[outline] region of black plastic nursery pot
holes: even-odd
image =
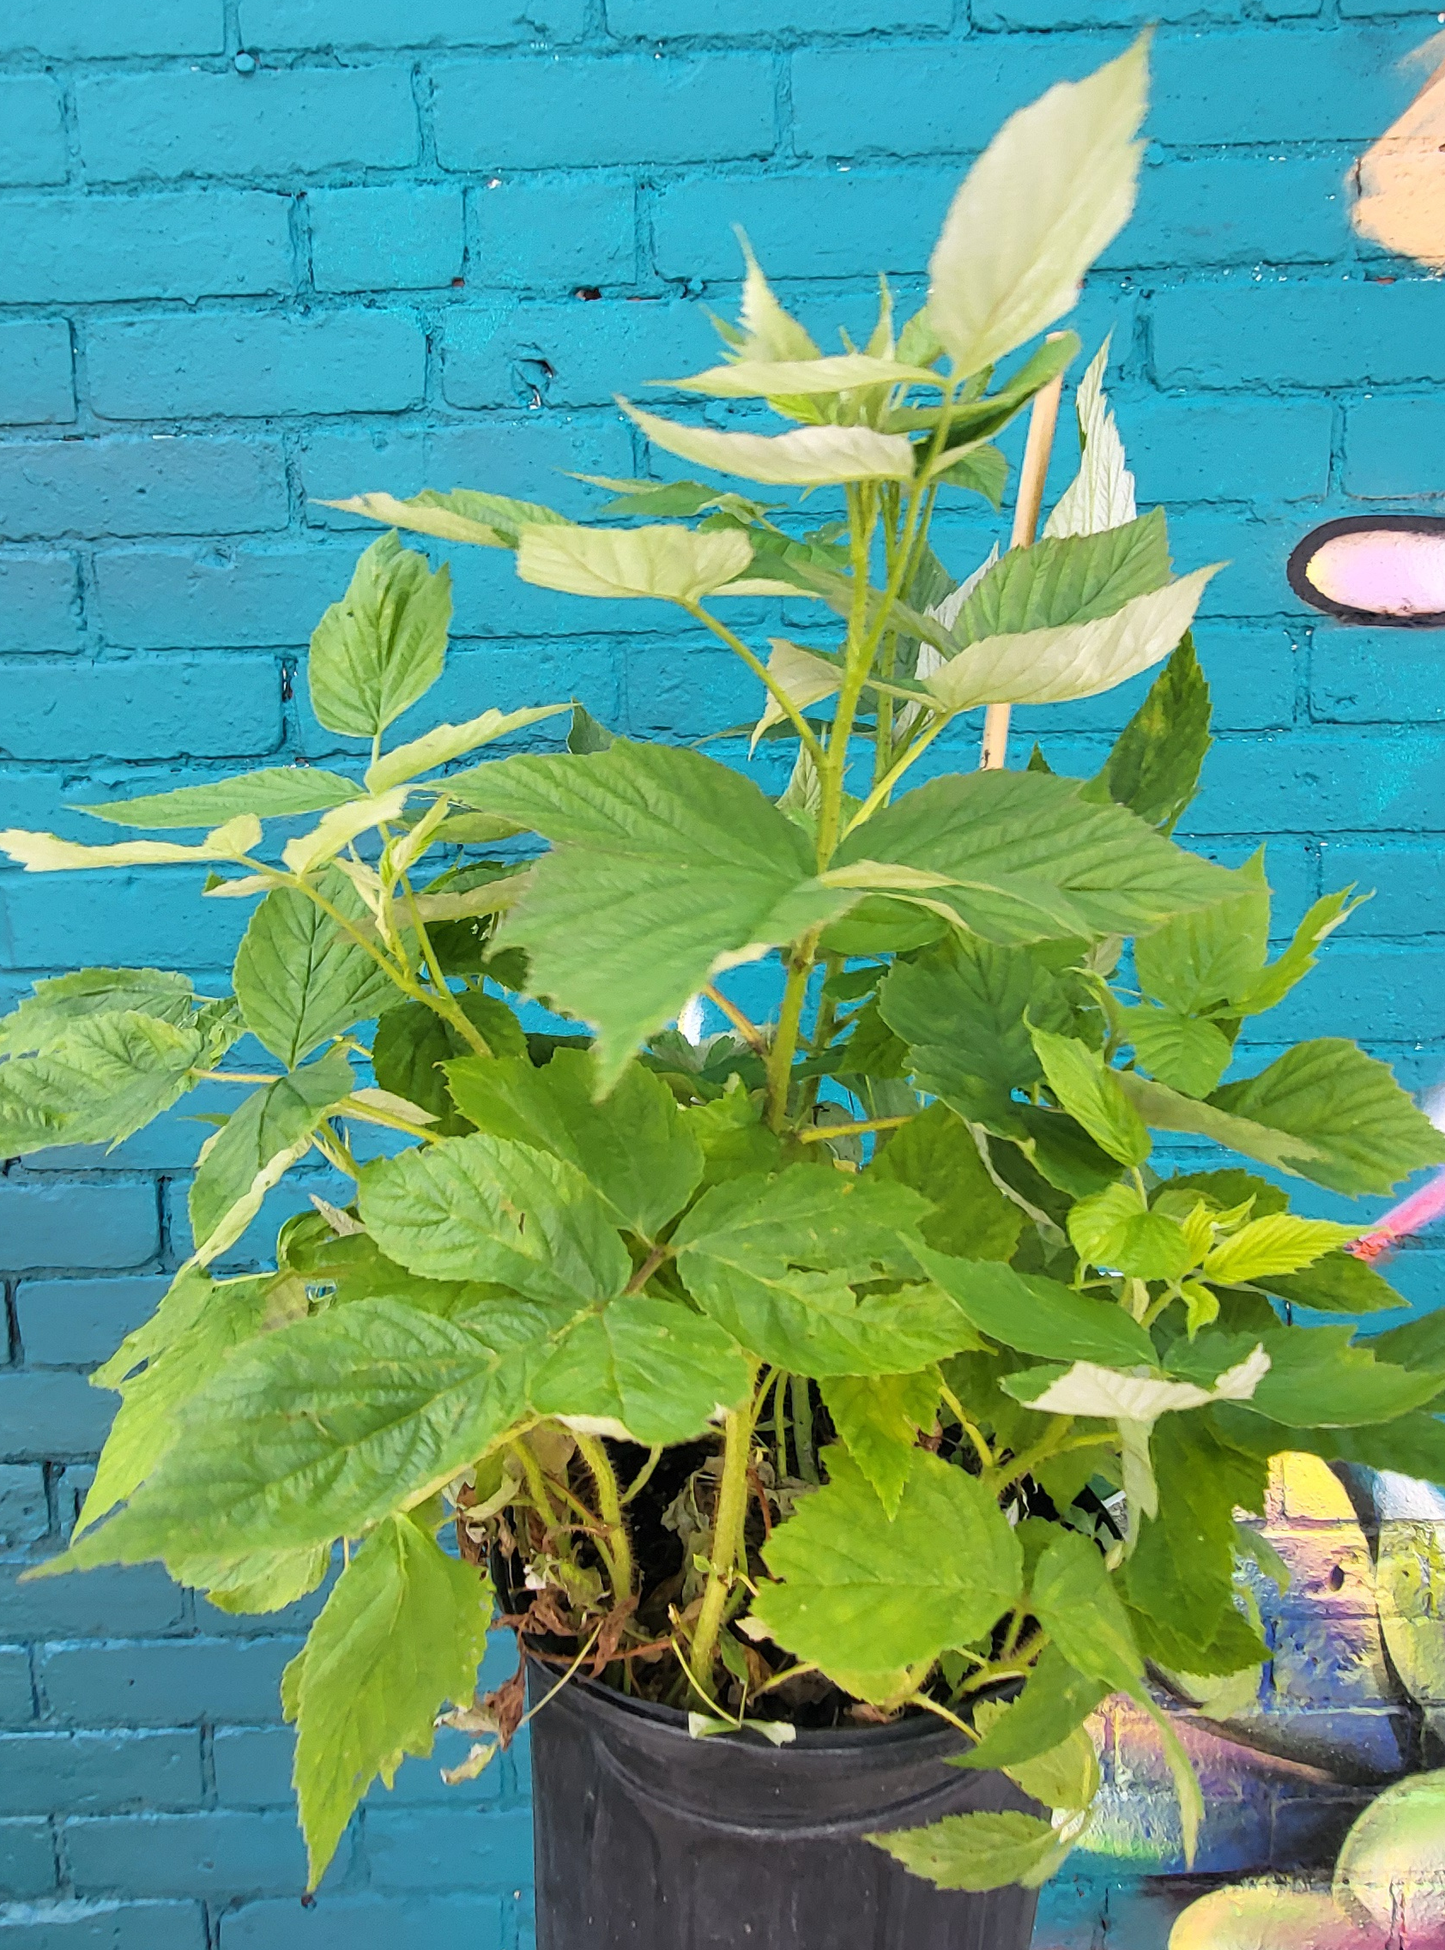
[[[951,1728],[919,1716],[884,1726],[799,1732],[794,1743],[778,1749],[753,1734],[690,1738],[685,1713],[618,1694],[593,1682],[566,1684],[531,1722],[538,1950],[930,1950],[1028,1950],[1038,1894],[1015,1886],[983,1895],[943,1891],[912,1875],[864,1836],[976,1810],[1039,1811],[1005,1776],[944,1765],[965,1744]],[[534,1705],[556,1684],[557,1673],[532,1663],[528,1689]]]

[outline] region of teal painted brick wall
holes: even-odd
[[[409,0],[7,0],[0,17],[0,820],[85,833],[69,803],[199,779],[255,760],[338,756],[291,680],[318,611],[342,591],[362,533],[320,498],[475,483],[584,510],[589,493],[554,470],[627,475],[647,465],[610,397],[708,358],[706,308],[732,302],[741,221],[784,295],[819,324],[865,325],[879,267],[917,297],[931,240],[961,168],[1008,110],[1110,55],[1144,16],[1165,18],[1139,213],[1090,281],[1078,319],[1091,343],[1114,330],[1112,381],[1142,496],[1168,502],[1180,561],[1232,560],[1210,591],[1200,647],[1219,688],[1219,738],[1190,836],[1231,862],[1266,840],[1284,926],[1325,886],[1353,879],[1380,889],[1307,992],[1255,1027],[1260,1057],[1294,1034],[1355,1033],[1421,1083],[1445,1057],[1445,652],[1439,638],[1336,630],[1292,601],[1282,563],[1298,535],[1329,514],[1424,504],[1445,493],[1445,289],[1351,235],[1352,160],[1401,110],[1417,78],[1397,64],[1436,30],[1436,14],[1379,0],[829,0]],[[0,1941],[29,1950],[413,1950],[443,1937],[482,1950],[518,1950],[529,1938],[524,1752],[461,1791],[409,1762],[394,1798],[369,1797],[314,1910],[304,1910],[275,1683],[311,1612],[229,1620],[151,1570],[18,1587],[17,1572],[70,1524],[109,1411],[83,1376],[147,1312],[186,1245],[184,1191],[201,1130],[172,1118],[105,1159],[74,1151],[0,1166],[0,1267],[8,1327],[0,1375],[0,1526]],[[576,693],[603,719],[639,736],[694,736],[748,714],[751,688],[727,657],[644,609],[543,596],[476,551],[456,559],[456,649],[437,706],[451,717]],[[195,901],[183,876],[32,880],[0,869],[0,1005],[41,974],[82,961],[174,961],[213,978],[228,966],[243,916]],[[1074,1876],[1047,1899],[1049,1945],[1154,1946],[1167,1928],[1168,1889]],[[1019,755],[1037,732],[1061,764],[1093,768],[1140,685],[1061,713],[1019,713]],[[1399,1261],[1400,1284],[1424,1306],[1441,1299],[1441,1256],[1422,1249]],[[957,569],[974,566],[994,531],[963,512],[943,524]],[[1244,1816],[1216,1831],[1218,1866],[1256,1866]]]

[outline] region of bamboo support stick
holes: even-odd
[[[1009,547],[1028,546],[1035,540],[1060,403],[1063,380],[1062,373],[1034,396],[1020,477]],[[1010,703],[997,703],[987,706],[980,761],[981,770],[1004,768],[1011,712]],[[1049,334],[1051,340],[1062,334]]]

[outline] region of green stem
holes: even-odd
[[[842,1136],[857,1135],[893,1129],[913,1121],[912,1115],[890,1117],[881,1119],[815,1126],[797,1133],[798,1141],[802,1143],[819,1142]]]
[[[727,1600],[743,1545],[748,1496],[748,1472],[752,1443],[754,1406],[751,1402],[726,1416],[722,1475],[714,1520],[708,1577],[691,1647],[694,1684],[712,1704],[709,1688]]]
[[[809,1381],[805,1377],[796,1375],[791,1378],[790,1389],[793,1427],[800,1478],[810,1484],[818,1484],[819,1478],[812,1434],[813,1414]]]
[[[768,1058],[765,1109],[765,1121],[774,1132],[781,1132],[786,1120],[792,1067],[798,1041],[809,976],[814,963],[817,935],[816,931],[799,943],[788,964],[788,974],[777,1032]]]
[[[823,750],[815,734],[792,699],[773,678],[763,663],[741,638],[696,603],[685,602],[680,605],[697,621],[701,622],[740,657],[760,680],[794,726],[821,776],[824,760]]]
[[[774,1386],[773,1425],[779,1481],[788,1475],[787,1418],[787,1397],[788,1375],[780,1370],[776,1376]]]
[[[589,1434],[574,1432],[577,1445],[596,1486],[599,1513],[608,1533],[609,1554],[611,1559],[614,1604],[620,1604],[631,1595],[634,1573],[632,1549],[623,1509],[618,1481],[601,1440]]]
[[[1043,1437],[1031,1447],[991,1472],[989,1487],[997,1493],[1020,1480],[1041,1463],[1050,1459],[1061,1451],[1072,1425],[1072,1418],[1067,1416],[1052,1416]]]

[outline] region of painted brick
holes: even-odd
[[[613,36],[653,41],[691,37],[766,37],[779,34],[862,35],[893,29],[947,29],[953,20],[950,0],[877,0],[863,11],[846,0],[745,0],[737,0],[722,13],[708,0],[674,0],[663,15],[647,0],[609,0],[608,27]]]
[[[609,405],[618,393],[650,404],[660,396],[650,382],[695,371],[716,361],[718,342],[704,306],[688,301],[644,301],[531,304],[453,312],[448,319],[442,390],[450,404],[465,408],[543,404],[571,408]]]
[[[1156,48],[1149,130],[1158,141],[1171,144],[1340,143],[1342,179],[1350,158],[1344,151],[1352,144],[1373,141],[1399,114],[1420,84],[1400,62],[1419,43],[1419,28],[1353,26],[1335,30],[1246,28],[1206,35],[1183,30],[1161,36]],[[1287,63],[1290,87],[1282,92],[1276,85],[1281,61]]]
[[[222,0],[142,0],[118,13],[91,5],[89,0],[8,0],[0,28],[0,54],[30,53],[58,60],[121,56],[215,54],[225,47]]]
[[[80,619],[76,566],[72,558],[62,555],[0,556],[0,653],[70,653],[80,648]]]
[[[1439,846],[1371,845],[1344,840],[1327,840],[1322,847],[1322,872],[1326,886],[1334,887],[1352,884],[1373,896],[1349,921],[1350,938],[1362,935],[1410,936],[1445,933],[1445,875],[1441,874]]]
[[[439,160],[449,169],[551,168],[632,162],[669,163],[765,156],[774,146],[774,85],[771,63],[766,57],[739,54],[692,59],[615,57],[605,60],[503,58],[483,65],[459,64],[440,68],[435,75],[435,125]]]
[[[343,594],[360,548],[345,546],[328,549],[253,551],[203,557],[141,549],[104,552],[95,559],[96,614],[105,641],[119,648],[191,649],[216,645],[304,647],[325,606]]]
[[[451,0],[418,0],[400,11],[387,0],[241,0],[240,23],[243,42],[260,48],[303,51],[323,47],[381,48],[499,46],[576,38],[585,28],[585,0],[530,0],[526,7],[516,4],[470,9],[460,18]]]
[[[1445,1037],[1445,948],[1438,943],[1382,948],[1377,942],[1340,940],[1315,970],[1269,1017],[1262,1029],[1281,1042],[1316,1036],[1364,1037],[1374,1042],[1432,1041]]]
[[[25,321],[0,325],[0,425],[32,425],[74,421],[75,413],[70,332],[62,322]]]
[[[468,1895],[395,1898],[369,1895],[323,1898],[314,1909],[304,1911],[294,1902],[261,1901],[224,1914],[221,1919],[220,1950],[374,1950],[433,1950],[438,1942],[489,1944],[503,1941],[503,1916],[510,1905],[505,1898]]]
[[[1346,246],[1348,235],[1345,193],[1338,161],[1313,159],[1220,157],[1192,162],[1164,161],[1144,169],[1135,216],[1099,260],[1105,266],[1274,264],[1330,261]],[[1161,299],[1172,299],[1180,294],[1162,292]]]
[[[460,1862],[467,1863],[467,1879],[483,1887],[512,1888],[531,1879],[532,1853],[530,1810],[524,1807],[492,1812],[438,1809],[369,1809],[366,1818],[366,1851],[373,1887],[382,1890],[420,1890],[457,1885]]]
[[[174,965],[188,970],[229,969],[251,910],[243,903],[202,899],[198,877],[190,868],[170,872],[154,869],[133,874],[102,871],[77,876],[66,883],[74,903],[57,915],[52,885],[37,876],[0,875],[0,967],[39,969],[61,962],[67,965]],[[146,1169],[189,1168],[198,1142],[194,1125],[187,1132],[168,1125],[158,1141],[139,1133],[111,1157],[111,1168]],[[40,1169],[65,1169],[61,1156],[73,1155],[70,1146],[42,1154]],[[99,832],[87,819],[87,838],[94,840]],[[89,1165],[99,1162],[92,1152],[83,1153]]]
[[[1229,565],[1206,586],[1199,613],[1203,619],[1291,614],[1299,625],[1316,613],[1305,610],[1288,588],[1284,565],[1292,542],[1315,518],[1295,510],[1268,507],[1258,510],[1170,510],[1169,531],[1173,553],[1181,565],[1192,567],[1219,560]]]
[[[12,199],[6,206],[11,238],[0,269],[0,303],[65,303],[279,293],[290,290],[293,278],[288,199],[267,193],[215,189],[201,192],[161,192],[142,198],[100,195]]]
[[[35,1784],[41,1783],[50,1811],[57,1813],[123,1812],[148,1804],[161,1808],[182,1808],[199,1805],[203,1790],[199,1735],[190,1731],[90,1733],[23,1733],[0,1736],[0,1813],[23,1812],[35,1805]]]
[[[1346,452],[1343,483],[1347,494],[1367,498],[1410,498],[1445,493],[1445,401],[1434,395],[1421,398],[1378,397],[1349,405],[1346,410]]]
[[[57,1640],[153,1635],[181,1629],[187,1616],[183,1594],[159,1566],[112,1568],[27,1582],[20,1576],[36,1559],[16,1557],[0,1562],[0,1633],[14,1640]],[[110,1391],[89,1391],[107,1420],[117,1404]],[[51,1453],[78,1446],[62,1442],[63,1428],[56,1428]]]
[[[216,1792],[221,1805],[259,1808],[292,1806],[293,1730],[284,1727],[222,1727],[216,1729],[213,1745]],[[470,1737],[443,1728],[430,1758],[408,1758],[399,1770],[391,1791],[375,1783],[367,1796],[368,1808],[386,1809],[419,1804],[444,1804],[453,1811],[495,1805],[504,1795],[503,1776],[508,1763],[494,1763],[477,1781],[450,1786],[442,1780],[441,1769],[459,1764],[470,1746]]]
[[[24,1725],[33,1721],[34,1707],[29,1654],[23,1647],[0,1646],[0,1725],[8,1727]]]
[[[0,1182],[0,1272],[15,1274],[34,1269],[63,1267],[112,1269],[138,1266],[153,1257],[159,1246],[154,1192],[149,1186],[125,1184],[41,1184],[10,1179]]]
[[[1205,763],[1203,800],[1187,815],[1183,830],[1247,833],[1298,832],[1307,835],[1358,832],[1445,831],[1445,773],[1440,742],[1424,731],[1391,735],[1385,743],[1368,742],[1359,734],[1297,733],[1262,737],[1235,736],[1218,740]]]
[[[86,336],[91,395],[96,412],[107,420],[373,411],[397,412],[420,403],[424,384],[425,336],[417,319],[403,313],[356,311],[300,318],[216,314],[94,325]]]
[[[89,1455],[99,1450],[117,1404],[106,1395],[90,1389],[82,1376],[61,1370],[30,1373],[0,1372],[0,1447],[8,1458],[38,1460],[65,1455]]]
[[[1129,459],[1135,471],[1141,497],[1169,502],[1306,498],[1323,494],[1328,484],[1332,410],[1327,402],[1169,397],[1131,402],[1118,408],[1121,419],[1127,414]]]
[[[27,441],[0,445],[0,525],[15,539],[67,534],[85,537],[170,534],[199,535],[271,530],[285,525],[287,509],[284,463],[279,443],[186,438],[141,440]]]
[[[86,1727],[127,1726],[163,1728],[209,1720],[259,1723],[280,1718],[279,1689],[281,1671],[299,1647],[299,1640],[258,1637],[248,1642],[203,1640],[133,1641],[102,1645],[64,1645],[45,1649],[40,1658],[40,1684],[52,1719]]]
[[[564,284],[598,287],[632,280],[635,258],[635,191],[630,181],[570,180],[560,183],[498,178],[467,193],[475,275],[487,286],[547,287]]]
[[[463,272],[464,216],[462,192],[456,188],[408,185],[388,187],[321,190],[308,197],[314,281],[319,291],[336,292],[407,290],[447,286]]]
[[[576,517],[601,504],[601,492],[571,477],[576,474],[630,475],[634,465],[630,432],[619,413],[600,419],[548,411],[515,420],[489,414],[484,421],[425,430],[380,428],[366,435],[349,430],[318,430],[308,435],[296,459],[309,520],[322,527],[352,530],[343,554],[340,546],[324,559],[340,585],[321,598],[323,604],[342,592],[359,549],[377,533],[375,524],[321,505],[324,500],[346,498],[385,484],[391,492],[409,494],[427,487],[475,487],[537,501]],[[494,552],[460,548],[451,553],[454,577]],[[491,629],[475,630],[462,615],[462,595],[457,589],[457,634],[494,633]],[[320,610],[301,619],[305,626],[286,640],[305,642]],[[598,627],[599,604],[582,605],[590,629]],[[511,560],[499,557],[506,580],[515,582]],[[263,573],[255,557],[245,582]],[[268,573],[279,577],[279,565]]]
[[[75,1888],[80,1895],[121,1894],[231,1898],[244,1895],[300,1894],[305,1885],[305,1850],[293,1817],[212,1810],[200,1813],[75,1818],[65,1824],[64,1841]]]
[[[107,1358],[127,1335],[149,1317],[169,1284],[165,1277],[22,1281],[15,1300],[24,1358],[31,1366],[95,1366]]]
[[[1231,286],[1192,286],[1159,293],[1152,304],[1153,363],[1161,385],[1229,388],[1292,385],[1320,388],[1399,381],[1433,381],[1445,377],[1445,349],[1440,345],[1445,318],[1445,291],[1434,281],[1336,281],[1245,282]]]
[[[42,1819],[26,1819],[0,1819],[0,1893],[11,1898],[32,1898],[46,1894],[57,1887],[54,1839],[49,1823]]]
[[[672,279],[736,278],[742,258],[732,226],[741,225],[771,278],[871,277],[881,270],[893,275],[922,274],[960,174],[957,168],[896,171],[802,172],[783,175],[685,179],[658,189],[653,214],[655,262],[660,275]]]
[[[252,74],[184,72],[115,75],[82,80],[76,90],[81,151],[89,180],[101,183],[204,177],[278,178],[360,167],[404,167],[417,158],[419,135],[409,75],[402,67],[263,71]]]
[[[793,58],[794,146],[801,155],[846,158],[976,152],[986,144],[1004,118],[1059,80],[1079,80],[1115,49],[1115,37],[1057,33],[1046,37],[977,36],[962,44],[805,50]]]
[[[976,24],[989,29],[1018,28],[1033,31],[1122,26],[1154,21],[1202,20],[1227,21],[1238,17],[1239,9],[1233,0],[1163,0],[1152,13],[1144,0],[982,0],[972,11]]]
[[[207,1950],[204,1912],[198,1904],[179,1902],[82,1902],[67,1898],[59,1901],[33,1904],[2,1919],[16,1950]]]
[[[7,1465],[0,1465],[0,1543],[13,1546],[32,1543],[45,1535],[49,1527],[48,1505],[43,1471],[36,1465]],[[3,1784],[0,1784],[0,1798],[3,1798]]]
[[[0,78],[0,185],[39,185],[63,182],[66,172],[65,138],[59,89],[49,76],[13,76]]]
[[[224,659],[177,658],[88,665],[16,666],[7,675],[7,723],[0,733],[7,755],[23,760],[76,758],[103,751],[116,756],[151,758],[186,750],[192,756],[259,754],[274,750],[281,736],[281,690],[270,658],[237,656]]]
[[[1318,721],[1352,723],[1437,723],[1445,721],[1445,664],[1434,634],[1394,629],[1378,630],[1320,628],[1315,631],[1310,662],[1311,715]]]

